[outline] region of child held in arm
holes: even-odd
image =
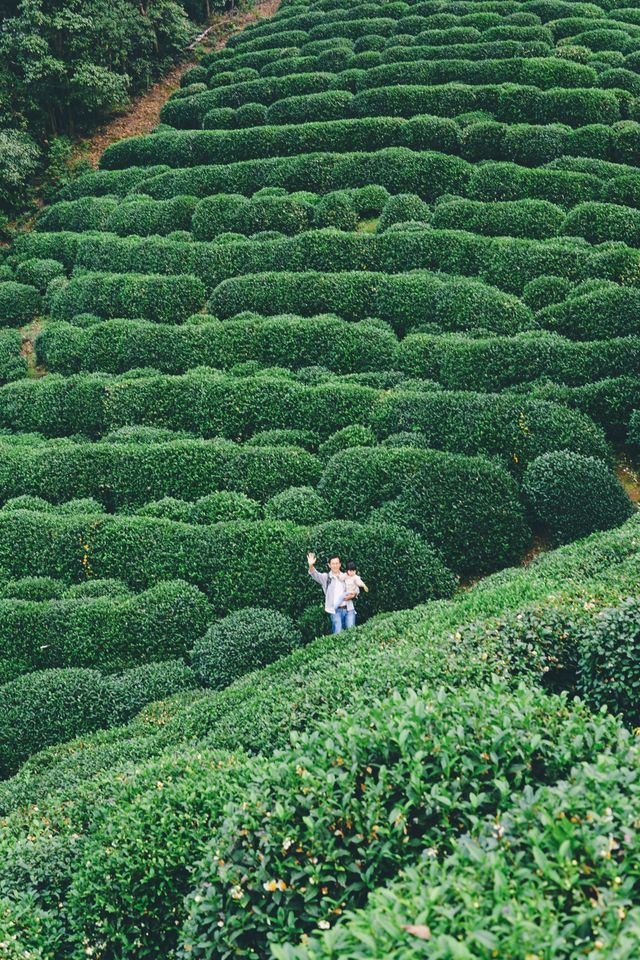
[[[345,595],[355,600],[359,594],[362,588],[367,593],[369,588],[357,573],[355,562],[350,560],[346,565],[346,573],[342,576],[344,577]],[[356,613],[355,608],[351,603],[352,608],[349,626],[355,626]]]

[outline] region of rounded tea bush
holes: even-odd
[[[376,435],[370,427],[359,424],[353,424],[337,431],[319,446],[318,453],[322,459],[329,459],[336,453],[349,448],[359,446],[375,446],[377,443]]]
[[[287,654],[301,644],[302,638],[299,629],[291,619],[275,610],[249,607],[235,612],[212,625],[204,636],[197,641],[192,652],[192,664],[198,678],[205,684],[215,689],[222,689],[244,674],[260,668]]]
[[[82,497],[69,500],[56,506],[56,512],[63,514],[86,513],[104,513],[105,509],[104,505],[92,497]]]
[[[315,638],[327,635],[331,632],[331,621],[321,604],[315,603],[304,610],[300,615],[297,622],[302,634],[304,642],[308,643],[312,642]]]
[[[87,580],[77,584],[74,584],[67,589],[65,595],[68,598],[82,600],[89,600],[106,597],[111,598],[121,598],[131,596],[132,592],[128,586],[122,581],[113,578]]]
[[[564,301],[570,295],[573,285],[570,281],[562,277],[553,275],[541,275],[525,284],[522,298],[526,304],[534,310],[542,309],[552,304]]]
[[[31,576],[10,581],[0,586],[0,599],[39,601],[53,600],[61,598],[66,591],[66,584],[62,581],[46,576]]]
[[[640,597],[629,597],[618,606],[602,611],[594,626],[584,632],[578,675],[578,693],[596,708],[606,705],[613,713],[620,713],[629,724],[636,726],[640,723],[640,701],[638,695],[640,687]]]
[[[600,530],[605,530],[623,523],[633,513],[633,505],[615,475],[602,460],[569,451],[551,451],[536,458],[526,469],[523,480],[523,490],[534,524],[548,535],[555,544],[566,543]]]
[[[218,491],[201,498],[192,506],[191,522],[201,524],[209,524],[223,521],[242,520],[256,520],[262,518],[262,508],[258,502],[242,493],[233,491]]]
[[[44,294],[50,281],[54,279],[65,275],[64,265],[57,260],[48,258],[41,259],[31,258],[18,264],[15,271],[16,279],[19,283],[33,286],[42,294]]]
[[[148,703],[165,699],[180,691],[197,687],[197,683],[193,670],[180,659],[169,661],[153,662],[140,665],[125,671],[121,674],[108,679],[109,693],[112,703],[112,721],[116,724],[126,723]]]
[[[21,325],[31,322],[37,314],[41,304],[41,295],[34,286],[13,281],[0,282],[0,326],[6,326]]]
[[[301,525],[310,525],[331,519],[332,513],[330,506],[312,487],[291,487],[278,493],[265,504],[265,515],[270,518],[278,520],[288,520]]]
[[[382,212],[377,225],[377,232],[382,233],[392,225],[409,221],[428,222],[430,218],[430,208],[419,196],[412,194],[397,194],[388,201]]]
[[[193,504],[177,498],[171,497],[165,497],[156,501],[151,501],[145,504],[137,510],[138,515],[189,523],[192,522],[193,508]]]
[[[34,495],[24,494],[19,496],[8,499],[1,509],[6,511],[23,510],[27,510],[39,512],[54,512],[55,506],[45,499]]]

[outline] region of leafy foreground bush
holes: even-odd
[[[218,799],[210,849],[196,873],[189,917],[181,937],[172,918],[180,914],[192,845],[180,853],[171,841],[169,858],[163,857],[163,897],[149,875],[149,846],[139,843],[158,812],[157,786],[140,796],[134,807],[116,808],[93,839],[72,883],[66,902],[78,936],[87,946],[119,944],[139,957],[165,956],[181,938],[185,956],[216,957],[233,950],[257,957],[269,956],[269,944],[292,938],[332,921],[346,907],[363,904],[368,893],[431,845],[448,852],[456,836],[472,826],[478,818],[505,809],[525,786],[554,783],[595,751],[625,755],[630,747],[613,718],[593,717],[584,707],[535,691],[520,690],[515,697],[497,686],[493,691],[470,691],[451,696],[427,690],[378,703],[301,736],[272,759],[254,763],[239,805]],[[185,830],[184,789],[176,783],[163,790],[162,814],[166,837]],[[190,791],[196,795],[201,788],[196,775]]]
[[[619,785],[622,776],[635,783],[638,775],[632,766],[619,766],[608,756],[578,767],[570,780],[525,794],[498,819],[485,818],[441,860],[433,847],[396,882],[376,889],[363,910],[347,914],[337,928],[300,946],[273,946],[273,956],[279,960],[318,960],[345,956],[357,960],[375,956],[395,960],[427,955],[434,960],[448,960],[452,957],[545,956],[552,942],[554,959],[571,960],[579,947],[589,951],[591,944],[601,957],[634,957],[640,949],[640,910],[630,907],[630,882],[624,880],[638,854],[637,832],[630,827],[640,812],[639,800]],[[607,891],[606,903],[592,897],[593,888]],[[625,837],[621,845],[613,837]]]
[[[269,956],[269,944],[296,938],[333,921],[345,908],[363,903],[369,892],[432,846],[442,854],[451,851],[456,836],[472,828],[478,818],[502,812],[526,786],[557,782],[577,763],[591,758],[586,742],[599,751],[624,752],[629,749],[612,719],[591,716],[583,706],[568,707],[562,700],[522,690],[514,697],[499,689],[453,696],[431,691],[395,698],[301,736],[250,784],[242,809],[229,810],[198,870],[184,930],[184,956],[210,957],[248,948],[258,957]]]
[[[555,544],[570,542],[593,532],[622,524],[632,513],[634,508],[624,489],[608,466],[600,460],[569,451],[557,451],[544,454],[530,463],[524,474],[523,489],[536,525],[547,533]]]
[[[288,654],[301,643],[302,638],[299,630],[291,619],[275,610],[260,608],[247,608],[235,612],[211,626],[205,635],[196,641],[192,656],[193,668],[203,683],[217,689],[225,687],[239,677],[264,666]]]

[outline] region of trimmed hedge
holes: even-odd
[[[429,206],[415,194],[397,194],[389,199],[382,211],[376,227],[376,232],[381,233],[393,224],[411,221],[424,223],[431,221],[431,212]]]
[[[611,285],[604,285],[600,288],[568,299],[561,303],[551,305],[538,313],[537,318],[542,326],[572,339],[583,340],[608,339],[614,337],[634,336],[640,333],[640,289],[633,287],[622,287]]]
[[[31,259],[23,260],[16,265],[15,274],[16,280],[20,283],[33,286],[43,295],[50,281],[66,274],[63,264],[56,260],[47,258],[41,259],[33,258]]]
[[[12,330],[0,330],[0,384],[20,379],[27,373],[27,359],[22,355],[22,339],[18,331]]]
[[[267,124],[277,126],[281,125],[349,119],[352,115],[352,105],[354,97],[350,91],[337,89],[324,92],[288,97],[274,103],[267,109],[265,119]],[[240,113],[241,107],[236,116]]]
[[[146,516],[196,524],[207,524],[233,520],[255,520],[262,519],[263,513],[262,505],[244,494],[231,491],[219,491],[200,498],[192,502],[171,497],[165,497],[157,501],[150,501],[135,511],[138,516]]]
[[[212,110],[203,120],[204,130],[163,133],[119,141],[120,150],[104,156],[113,169],[135,159],[152,161],[155,153],[161,153],[173,167],[192,167],[201,164],[218,164],[262,158],[275,158],[324,151],[350,154],[354,149],[372,152],[385,148],[406,146],[422,150],[443,149],[447,152],[457,152],[457,127],[454,122],[437,116],[415,117],[411,120],[381,116],[287,125],[264,125],[264,117],[257,108],[246,106],[243,111],[251,110],[251,119],[243,116],[242,125],[259,123],[248,129],[219,129],[222,119],[227,123],[230,118],[220,118],[220,110]]]
[[[163,163],[152,168],[145,166],[138,167],[134,166],[116,172],[90,171],[64,185],[58,195],[58,201],[75,200],[85,196],[97,196],[112,195],[123,197],[131,191],[137,184],[151,176],[157,175],[168,171],[169,167]]]
[[[198,198],[186,196],[180,196],[163,201],[128,199],[126,203],[121,202],[108,217],[103,229],[121,236],[125,236],[133,234],[141,236],[156,235],[165,235],[176,230],[190,230],[192,217],[198,204]]]
[[[410,527],[437,546],[447,564],[458,574],[484,573],[518,561],[526,549],[530,537],[515,482],[501,465],[490,463],[482,458],[474,458],[428,450],[384,447],[357,447],[334,455],[325,468],[318,491],[327,501],[336,517],[365,520],[376,507],[375,516]]]
[[[428,266],[448,273],[481,274],[487,284],[496,273],[502,285],[510,274],[502,267],[505,260],[510,263],[523,249],[510,237],[502,245],[469,233],[429,229],[424,223],[402,224],[389,233],[389,221],[410,212],[425,214],[417,205],[417,198],[398,194],[386,206],[387,213],[380,219],[382,233],[357,233],[334,229],[310,230],[293,237],[271,237],[247,239],[236,234],[226,242],[199,243],[157,238],[143,239],[132,237],[121,239],[105,235],[86,238],[76,251],[77,269],[84,271],[139,272],[143,269],[173,275],[192,274],[199,277],[210,291],[225,279],[255,273],[301,271],[343,272],[358,267],[362,270],[397,273]],[[525,284],[536,266],[575,272],[579,262],[588,262],[588,249],[583,249],[581,261],[578,254],[571,255],[570,241],[564,240],[555,247],[530,241],[531,246],[525,247],[537,261],[530,266],[521,266],[519,271]],[[327,205],[322,204],[320,215],[328,214]]]
[[[608,466],[595,458],[565,450],[549,452],[537,458],[528,465],[523,477],[523,491],[535,524],[549,536],[554,544],[564,543],[587,536],[595,531],[621,525],[633,512],[634,508],[622,485]]]
[[[39,380],[29,379],[0,387],[0,425],[19,431],[37,431],[47,436],[69,436],[79,433],[98,437],[116,428],[134,426],[160,427],[207,437],[247,438],[262,430],[288,428],[306,429],[326,436],[354,421],[365,421],[378,394],[374,389],[343,382],[307,386],[283,376],[231,377],[203,369],[178,377],[167,377],[148,370],[143,376],[127,379],[112,378],[101,374],[71,376],[66,378],[53,374]]]
[[[437,204],[431,216],[432,227],[443,229],[460,229],[491,236],[502,235],[543,240],[563,232],[562,228],[565,221],[565,212],[558,205],[542,200],[520,200],[508,202],[485,202],[461,199],[457,199]]]
[[[186,98],[171,99],[165,103],[160,112],[160,117],[162,122],[179,129],[199,128],[207,111],[218,108],[237,108],[245,104],[254,103],[269,105],[287,97],[316,93],[329,90],[334,85],[334,74],[329,72],[315,72],[276,77],[266,77],[217,87],[209,91]]]
[[[138,714],[146,705],[164,701],[182,691],[190,691],[198,686],[194,671],[180,659],[158,662],[151,662],[131,668],[121,674],[108,677],[109,696],[113,705],[113,713],[108,726],[125,724]]]
[[[593,202],[580,204],[570,211],[565,220],[562,232],[566,234],[583,237],[591,243],[596,244],[623,238],[625,243],[632,247],[640,247],[640,210],[611,203],[597,203]]]
[[[300,525],[308,525],[320,523],[330,520],[334,515],[329,504],[313,487],[289,487],[274,495],[265,505],[265,516],[277,520],[287,520]]]
[[[450,116],[474,110],[491,111],[496,119],[510,123],[564,123],[574,128],[594,123],[612,124],[624,118],[632,97],[627,91],[592,88],[556,88],[548,90],[516,83],[503,83],[470,85],[463,83],[445,83],[441,85],[426,86],[402,84],[365,90],[355,95],[352,109],[356,116],[396,116],[409,117],[427,112],[438,116]],[[105,166],[122,166],[117,152],[114,163],[110,155]],[[160,159],[160,152],[148,154],[152,161]],[[138,155],[134,152],[131,156],[135,163]]]
[[[34,597],[33,582],[27,598],[19,580],[11,590],[12,598],[0,599],[0,682],[4,683],[36,670],[66,667],[95,668],[108,671],[125,669],[144,662],[185,656],[195,640],[205,631],[212,618],[211,610],[205,596],[193,586],[179,581],[161,583],[137,595],[122,594],[122,584],[118,588],[119,595],[100,594],[101,580],[87,580],[81,594],[69,592],[66,597]],[[90,587],[94,597],[85,589]]]
[[[161,174],[150,174],[149,179],[138,184],[137,190],[156,199],[165,199],[184,193],[201,197],[219,193],[241,193],[247,197],[263,187],[276,184],[290,191],[305,190],[321,193],[375,183],[393,192],[415,192],[428,202],[446,191],[459,192],[469,177],[472,166],[460,158],[427,151],[414,151],[404,147],[391,147],[371,153],[354,149],[347,153],[314,153],[296,157],[280,157],[213,165],[195,165]],[[598,199],[596,193],[580,199]],[[557,170],[556,174],[576,177]],[[593,177],[593,182],[599,185],[600,181]]]
[[[121,579],[137,591],[168,579],[182,579],[200,588],[210,599],[213,615],[222,616],[239,608],[261,604],[295,616],[320,599],[318,588],[305,573],[304,556],[311,549],[321,558],[336,552],[358,557],[371,591],[359,600],[359,611],[365,617],[381,610],[398,609],[436,597],[451,596],[456,581],[430,545],[412,531],[383,524],[373,526],[339,521],[311,527],[297,527],[286,521],[238,521],[196,526],[142,517],[69,517],[24,511],[0,512],[0,566],[11,579],[27,575],[54,576],[80,583],[90,570],[92,576]]]
[[[441,279],[426,271],[395,275],[373,272],[318,273],[309,271],[297,273],[267,273],[227,279],[217,287],[209,302],[209,310],[224,319],[249,308],[268,315],[288,309],[307,316],[324,310],[335,312],[347,320],[358,320],[374,315],[392,324],[397,333],[401,334],[422,323],[435,322],[445,330],[482,328],[505,334],[533,326],[533,317],[527,308],[518,300],[482,284],[467,279]]]
[[[632,376],[618,376],[574,387],[570,387],[549,382],[531,386],[529,390],[530,395],[556,403],[562,404],[582,412],[602,426],[609,437],[615,442],[624,442],[632,412],[640,406],[640,378]]]
[[[562,286],[561,300],[570,292],[571,283],[584,278],[601,278],[625,284],[630,272],[637,269],[638,252],[622,243],[594,250],[581,239],[562,237],[541,241],[510,237],[489,237],[458,230],[437,230],[423,223],[403,223],[376,233],[346,232],[342,229],[309,230],[294,237],[272,237],[247,239],[238,235],[223,243],[185,242],[184,238],[118,238],[104,234],[85,237],[73,251],[73,260],[79,268],[90,271],[139,272],[142,268],[172,275],[196,274],[210,290],[223,280],[233,276],[270,271],[303,271],[311,268],[332,272],[352,269],[355,263],[362,269],[395,273],[427,268],[460,275],[479,276],[486,283],[519,295],[533,281],[553,276],[551,283]],[[19,245],[30,254],[39,249],[32,233],[28,243]],[[396,195],[390,205],[390,217],[397,206],[404,207],[404,195]],[[69,234],[59,234],[60,247],[65,248]],[[416,210],[414,197],[409,203]]]
[[[532,169],[512,163],[489,161],[473,168],[468,185],[468,196],[473,199],[488,201],[511,201],[525,199],[534,199],[545,200],[567,207],[572,207],[580,203],[599,199],[603,182],[595,175],[564,170],[548,169]]]
[[[518,473],[533,459],[549,451],[563,449],[609,461],[611,454],[601,428],[596,426],[588,416],[545,401],[510,396],[456,392],[436,392],[424,394],[399,391],[382,397],[373,410],[371,422],[379,437],[383,437],[405,430],[422,432],[431,447],[450,450],[470,455],[483,454],[497,456]]]
[[[609,340],[575,342],[545,331],[524,332],[513,337],[469,338],[459,334],[410,334],[399,345],[396,366],[412,376],[436,381],[448,389],[499,392],[506,387],[542,378],[548,378],[572,386],[626,374],[640,375],[640,336],[627,336]]]
[[[2,599],[16,600],[37,601],[61,599],[68,591],[67,585],[60,581],[47,577],[24,577],[1,585],[0,594]],[[127,593],[127,588],[123,588]]]
[[[291,315],[268,317],[250,314],[225,321],[217,321],[206,316],[199,316],[180,326],[129,320],[112,320],[83,329],[63,323],[47,324],[36,338],[37,359],[51,372],[65,374],[100,371],[118,373],[147,365],[166,373],[182,373],[200,364],[224,369],[249,360],[265,365],[285,366],[292,369],[318,364],[342,374],[394,368],[398,341],[392,331],[365,319],[357,323],[348,323],[333,315],[323,315],[306,318]],[[18,336],[12,332],[8,340],[18,361],[20,344]],[[14,376],[5,376],[6,380],[17,379],[24,367],[23,360]],[[3,341],[0,333],[0,351]]]
[[[245,674],[261,668],[289,654],[297,647],[301,645],[302,639],[300,631],[291,619],[275,610],[255,607],[238,610],[211,626],[204,635],[196,640],[192,654],[193,668],[202,683],[215,689],[222,689]]]
[[[53,294],[50,307],[52,318],[68,320],[81,313],[90,312],[106,318],[117,317],[139,317],[153,321],[178,323],[203,306],[206,293],[203,283],[194,276],[174,276],[170,278],[158,275],[93,273],[74,277]]]
[[[108,220],[118,207],[120,203],[119,198],[108,196],[101,197],[93,196],[85,196],[74,200],[61,200],[45,208],[38,217],[36,223],[36,230],[50,232],[62,230],[76,232],[82,232],[90,230],[106,230]]]
[[[103,677],[98,671],[78,668],[60,670],[47,670],[24,676],[0,687],[0,776],[6,777],[15,771],[21,762],[37,750],[50,745],[68,740],[81,733],[88,733],[107,725],[111,710]]]
[[[264,502],[287,486],[315,484],[320,476],[320,462],[311,454],[296,447],[243,447],[228,441],[178,440],[161,443],[42,443],[26,447],[3,443],[0,437],[0,503],[21,493],[44,496],[51,502],[60,503],[74,497],[94,497],[111,509],[140,505],[167,496],[193,501],[218,490],[234,491]]]
[[[155,374],[120,380],[102,375],[79,375],[65,379],[53,374],[41,380],[26,380],[0,388],[0,425],[23,431],[38,431],[47,436],[73,435],[81,431],[93,437],[117,428],[135,425],[163,427],[199,436],[247,438],[262,430],[292,428],[312,431],[324,439],[341,428],[355,423],[372,424],[382,437],[405,430],[423,430],[432,445],[463,453],[491,452],[500,455],[513,466],[556,446],[607,459],[609,454],[602,430],[581,414],[553,404],[508,396],[399,390],[391,393],[334,379],[311,387],[281,376],[227,377],[202,370],[171,378]],[[579,400],[586,387],[558,389],[569,390],[569,395],[560,394],[559,403],[590,403],[590,411],[604,421],[606,406],[598,410],[595,398]],[[630,382],[625,404],[632,404],[637,394],[636,378],[625,378]]]
[[[83,197],[77,200],[68,200],[56,203],[46,209],[47,217],[37,220],[40,231],[65,231],[83,233],[88,231],[99,232],[109,231],[123,237],[132,234],[147,236],[154,234],[168,234],[175,230],[188,230],[191,224],[191,218],[198,201],[196,197],[180,196],[165,200],[140,199],[135,195],[118,200],[110,197]],[[94,205],[87,213],[90,200]],[[97,206],[100,210],[100,216],[95,215]]]
[[[402,62],[389,63],[367,70],[355,85],[359,91],[398,84],[409,84],[413,86],[430,86],[452,82],[470,84],[500,84],[505,83],[534,86],[543,91],[553,87],[580,87],[585,88],[597,86],[597,73],[590,67],[551,57],[527,58],[518,57],[493,59],[484,57],[477,61],[443,58],[436,60],[424,59],[418,54],[415,58]]]
[[[216,195],[200,201],[195,210],[193,220],[193,234],[196,240],[211,240],[220,234],[231,231],[248,235],[265,230],[276,230],[291,235],[307,230],[313,221],[313,206],[308,200],[291,196],[275,196],[255,197],[250,200],[240,195]]]

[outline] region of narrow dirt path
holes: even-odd
[[[627,448],[622,447],[617,452],[618,461],[616,467],[616,471],[618,478],[632,501],[636,505],[640,504],[640,471],[634,465],[630,452]]]
[[[198,62],[193,56],[186,61],[175,66],[165,76],[132,102],[125,113],[106,122],[86,141],[88,149],[79,146],[77,154],[97,168],[99,160],[107,146],[116,141],[127,137],[149,133],[160,121],[160,110],[171,94],[179,87],[181,76]],[[212,17],[206,38],[199,44],[209,52],[223,48],[231,36],[255,21],[272,17],[279,7],[281,0],[258,0],[250,10],[236,10]]]
[[[19,332],[22,338],[21,355],[25,360],[27,365],[26,376],[29,378],[39,378],[45,375],[47,371],[44,366],[38,364],[36,356],[35,343],[37,337],[42,327],[39,317],[31,323],[21,328]]]

